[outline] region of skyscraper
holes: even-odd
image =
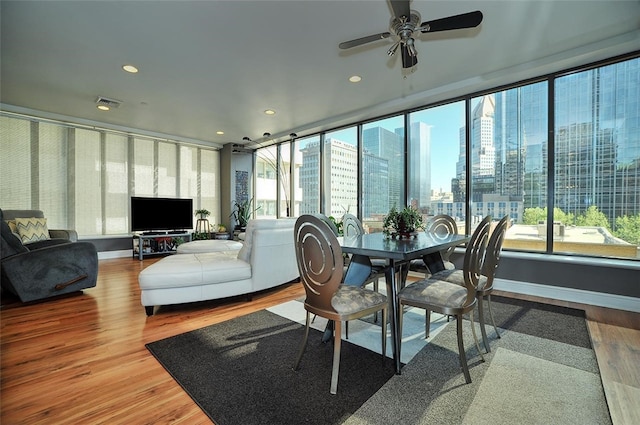
[[[362,135],[363,150],[374,156],[388,159],[388,205],[392,206],[395,205],[399,206],[403,204],[404,194],[404,157],[396,153],[400,152],[404,152],[404,140],[402,136],[395,132],[390,131],[381,127],[371,127],[363,130]],[[385,212],[388,212],[388,207]]]
[[[423,122],[413,122],[410,124],[409,137],[409,173],[411,177],[408,181],[409,183],[408,191],[410,204],[415,206],[419,210],[428,213],[431,205],[431,193],[432,189],[431,178],[431,126]]]

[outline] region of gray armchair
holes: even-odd
[[[3,210],[3,220],[14,220],[17,218],[26,218],[31,217],[40,218],[44,218],[44,213],[40,210]],[[67,241],[75,242],[79,239],[76,230],[56,229],[49,229],[49,234],[51,239],[63,239]]]
[[[24,244],[12,231],[6,221],[18,217],[34,217],[43,216],[41,211],[33,210],[0,210],[0,232],[1,236],[0,257],[0,272],[2,289],[17,295],[22,302],[35,301],[96,286],[98,267],[97,253],[93,244],[86,242],[77,242],[77,235],[75,231],[50,231],[50,239]]]

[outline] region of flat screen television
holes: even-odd
[[[193,229],[194,212],[192,199],[159,198],[141,197],[131,197],[131,232],[173,231],[188,230]]]

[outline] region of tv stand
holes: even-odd
[[[175,254],[177,247],[180,243],[191,241],[191,233],[187,231],[173,231],[169,232],[145,232],[133,235],[133,257],[138,258],[141,262],[145,256]]]

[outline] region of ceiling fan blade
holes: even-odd
[[[482,22],[483,16],[482,12],[478,11],[471,12],[462,14],[439,19],[423,22],[417,30],[421,30],[422,33],[443,31],[459,29],[476,27]]]
[[[340,49],[347,49],[365,44],[371,42],[387,38],[392,34],[388,32],[384,32],[377,34],[368,36],[352,40],[340,43],[339,46]]]
[[[401,52],[402,66],[405,70],[407,68],[411,68],[414,66],[418,63],[417,56],[418,55],[411,55],[408,48],[405,44],[401,44]]]
[[[391,6],[393,10],[395,18],[399,18],[403,16],[408,17],[410,16],[410,0],[389,0]]]

